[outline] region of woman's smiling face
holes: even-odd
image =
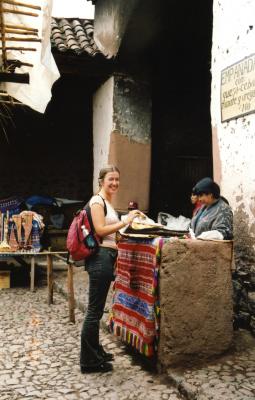
[[[120,177],[119,172],[115,171],[111,172],[108,172],[105,176],[102,182],[102,187],[105,191],[107,193],[112,194],[116,193],[119,187]]]

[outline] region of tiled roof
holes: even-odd
[[[63,52],[69,51],[73,52],[77,54],[84,54],[92,56],[92,57],[98,54],[102,54],[97,47],[94,41],[93,36],[94,29],[92,20],[72,19],[64,19],[52,18],[51,36],[51,40],[52,48],[56,48],[58,51]]]

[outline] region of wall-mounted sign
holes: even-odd
[[[255,112],[255,54],[253,54],[236,63],[225,69],[221,72],[221,118],[222,122]]]

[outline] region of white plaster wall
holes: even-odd
[[[232,64],[254,53],[255,53],[255,0],[214,0],[212,63],[212,96],[211,107],[212,125],[218,135],[213,138],[216,140],[219,154],[214,154],[214,162],[219,156],[220,162],[218,166],[220,171],[217,175],[222,189],[222,193],[229,201],[234,211],[242,206],[250,225],[254,222],[255,213],[255,114],[251,114],[228,122],[221,123],[220,93],[221,71]]]
[[[93,100],[93,139],[94,143],[93,150],[94,164],[93,185],[93,189],[95,193],[98,189],[98,178],[99,172],[101,168],[108,164],[108,160],[110,143],[110,137],[113,127],[113,94],[114,80],[112,76],[100,87],[94,95]]]

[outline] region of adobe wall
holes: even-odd
[[[98,177],[99,171],[105,164],[112,164],[117,166],[120,170],[120,189],[114,198],[114,207],[119,211],[126,211],[128,204],[131,200],[136,201],[142,211],[148,211],[149,207],[150,179],[151,155],[151,100],[149,88],[147,84],[124,74],[115,74],[98,89],[93,98],[93,132],[94,146],[93,150],[94,158],[94,173],[93,188],[95,193],[98,188]]]
[[[255,333],[255,219],[255,190],[254,179],[255,159],[254,155],[255,139],[255,116],[254,112],[226,122],[221,122],[221,72],[226,68],[253,54],[254,50],[255,30],[253,16],[255,12],[255,2],[248,0],[241,0],[237,2],[230,2],[226,0],[219,2],[214,1],[213,20],[213,32],[212,65],[211,110],[213,133],[213,145],[214,177],[220,185],[223,194],[229,201],[234,213],[234,241],[235,258],[237,270],[234,277],[236,322],[237,326],[248,327]],[[237,85],[246,75],[246,69],[240,71],[235,81]],[[254,94],[253,81],[249,96],[249,101],[253,99]],[[243,91],[238,89],[238,96],[243,97]]]
[[[232,242],[226,242],[183,240],[179,240],[172,243],[167,243],[163,246],[160,271],[160,305],[161,309],[160,338],[158,357],[159,363],[163,368],[183,362],[220,354],[230,346],[233,332],[232,317],[232,287],[231,276]]]
[[[137,202],[140,210],[147,212],[149,208],[150,180],[151,162],[151,97],[149,85],[134,77],[123,74],[114,74],[114,81],[113,114],[113,128],[111,136],[111,144],[109,154],[109,163],[113,163],[119,166],[121,173],[121,187],[114,200],[116,208],[121,211],[126,211],[128,203],[132,200]]]
[[[110,77],[94,94],[93,99],[93,157],[94,161],[93,182],[93,190],[95,194],[97,192],[99,187],[98,182],[99,173],[100,169],[109,163],[108,158],[109,149],[110,145],[110,137],[112,129],[113,107],[114,82],[114,78]]]

